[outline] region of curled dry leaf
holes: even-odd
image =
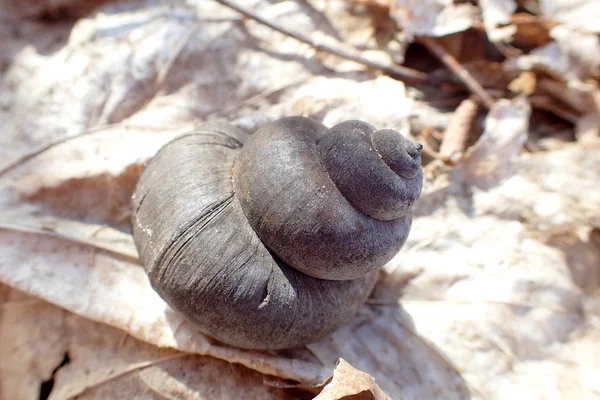
[[[379,387],[373,377],[356,369],[343,359],[339,359],[336,364],[333,375],[332,381],[326,385],[321,393],[314,400],[348,400],[355,399],[392,400]]]
[[[454,113],[444,134],[439,153],[439,157],[445,161],[453,164],[459,161],[466,149],[473,122],[477,112],[478,106],[476,102],[471,99],[464,99]]]

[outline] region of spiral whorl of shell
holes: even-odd
[[[268,248],[289,265],[307,274],[321,279],[342,280],[358,278],[380,267],[398,251],[405,241],[410,230],[411,218],[409,211],[421,192],[422,178],[419,147],[392,130],[377,130],[366,122],[348,121],[337,125],[330,129],[315,121],[300,117],[290,117],[262,127],[245,144],[235,164],[234,179],[234,191],[249,222]]]

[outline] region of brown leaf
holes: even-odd
[[[513,37],[512,43],[516,46],[528,50],[545,45],[551,41],[549,32],[556,24],[551,21],[546,20],[537,16],[526,13],[516,13],[511,18],[511,23],[516,27],[516,31]]]
[[[358,400],[362,399],[383,400],[392,400],[379,387],[374,378],[369,375],[354,368],[347,362],[343,359],[339,359],[336,364],[332,380],[314,400]]]

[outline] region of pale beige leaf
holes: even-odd
[[[560,51],[560,55],[550,60],[555,68],[559,68],[564,75],[569,79],[576,78],[583,80],[594,78],[600,78],[600,40],[597,35],[581,33],[563,26],[557,26],[550,31],[550,35],[558,44]]]
[[[63,335],[63,328],[67,312],[40,300],[11,289],[0,283],[0,399],[29,400],[39,400],[42,382],[51,380],[54,371],[64,358],[68,348],[68,338]]]
[[[336,364],[333,376],[332,381],[326,385],[322,392],[314,400],[339,400],[361,398],[366,398],[376,400],[392,400],[378,386],[374,378],[369,375],[354,368],[347,362],[343,359],[339,359]]]
[[[598,22],[600,18],[600,3],[596,0],[539,0],[540,7],[544,16],[550,17],[564,23],[573,28],[587,30],[585,31],[596,33],[600,32],[600,26]]]
[[[511,17],[517,8],[517,3],[513,0],[480,0],[479,4],[482,10],[482,17],[487,34],[490,41],[508,41],[516,31],[516,27],[512,26],[500,28],[500,26],[507,24],[511,19]]]
[[[159,348],[137,340],[118,330],[104,325],[97,324],[72,315],[68,320],[68,327],[72,338],[69,349],[70,363],[60,369],[56,377],[56,383],[50,400],[67,399],[82,395],[90,399],[93,392],[98,399],[100,393],[113,392],[118,388],[132,394],[148,391],[156,393],[159,398],[169,394],[174,398],[203,398],[208,395],[213,398],[245,398],[268,399],[276,397],[272,390],[262,384],[262,376],[241,366],[234,366],[225,362],[208,357],[197,356]],[[130,375],[137,376],[134,386],[137,390],[132,392],[127,386],[131,385],[130,379],[121,380]],[[112,398],[126,398],[125,393]],[[247,397],[239,396],[239,392],[244,392]]]
[[[290,107],[286,107],[285,112],[289,115],[301,115],[313,118],[319,116],[326,125],[332,126],[346,120],[348,115],[353,115],[353,118],[368,120],[375,126],[382,128],[388,128],[406,132],[407,127],[407,119],[413,110],[414,101],[407,96],[405,84],[384,75],[371,80],[358,83],[351,79],[316,77],[310,79],[296,91],[289,101]]]
[[[402,29],[410,40],[415,36],[444,36],[453,33],[464,31],[471,27],[475,21],[478,11],[476,7],[469,4],[456,4],[451,0],[393,0],[391,5],[390,14]]]
[[[600,189],[596,183],[600,178],[600,147],[572,145],[563,150],[520,156],[516,163],[519,173],[505,180],[498,186],[484,191],[451,185],[441,198],[444,205],[431,207],[425,203],[417,211],[421,216],[415,220],[405,251],[389,264],[390,278],[383,280],[377,290],[380,296],[393,298],[394,290],[403,289],[400,303],[411,319],[417,333],[431,342],[455,365],[474,393],[488,399],[523,398],[531,395],[531,387],[536,386],[536,395],[563,398],[595,398],[589,379],[582,371],[590,371],[590,360],[598,356],[599,347],[586,347],[590,358],[565,361],[564,355],[574,351],[578,336],[586,331],[599,333],[600,299],[594,295],[600,286],[597,270],[600,260],[599,248],[592,242],[590,228],[600,216],[595,205],[600,201]],[[381,382],[382,388],[392,394]]]
[[[372,376],[385,393],[395,399],[470,399],[469,388],[456,368],[435,348],[413,331],[412,316],[406,313],[401,305],[395,304],[391,298],[386,305],[365,307],[360,314],[350,323],[339,329],[327,338],[307,346],[323,364],[330,365],[342,357],[357,369]],[[398,296],[397,287],[392,292],[391,296]]]
[[[293,392],[288,394],[288,391],[267,386],[263,384],[264,376],[241,366],[201,356],[188,356],[182,359],[163,363],[146,368],[140,371],[138,375],[140,379],[149,390],[164,398],[181,399],[215,399],[234,398],[242,400],[267,399],[294,399]],[[301,394],[307,397],[307,393],[297,391],[296,394]]]
[[[225,398],[270,399],[287,397],[286,392],[264,386],[262,375],[243,367],[208,357],[192,355],[171,350],[158,348],[135,339],[121,331],[74,315],[43,301],[0,285],[1,300],[0,307],[0,332],[2,332],[0,373],[0,399],[39,399],[42,381],[46,382],[43,396],[49,396],[50,400],[81,398],[121,399],[134,397],[147,399],[182,398]]]
[[[507,215],[525,219],[528,228],[539,235],[545,236],[553,232],[560,232],[563,227],[572,230],[576,227],[591,227],[598,223],[600,216],[596,205],[600,202],[600,188],[596,183],[600,176],[600,144],[596,142],[582,146],[574,145],[566,146],[562,149],[546,153],[522,155],[517,163],[519,174],[513,176],[500,185],[494,193],[478,193],[476,203],[482,214],[499,215]]]
[[[482,187],[489,187],[498,183],[515,171],[514,163],[527,137],[529,120],[531,110],[527,101],[523,98],[519,98],[513,101],[501,100],[496,102],[490,111],[486,119],[484,132],[472,148],[468,150],[464,158],[457,167],[455,174],[465,174],[464,180],[469,184]]]

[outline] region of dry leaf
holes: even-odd
[[[532,395],[531,386],[536,388],[535,398],[594,398],[595,394],[580,371],[593,370],[600,348],[589,339],[584,346],[587,356],[580,350],[569,362],[563,357],[577,346],[577,338],[587,330],[587,321],[594,321],[587,336],[599,331],[600,299],[586,295],[577,285],[571,268],[577,268],[577,275],[595,276],[598,264],[594,258],[578,258],[578,265],[572,264],[575,254],[582,249],[579,245],[560,249],[547,242],[548,236],[555,229],[571,231],[598,220],[597,204],[600,200],[600,189],[596,183],[600,176],[600,145],[584,147],[571,145],[559,151],[521,155],[514,165],[520,171],[493,188],[485,190],[471,189],[454,182],[441,193],[435,193],[436,202],[427,202],[428,194],[422,198],[405,251],[387,265],[392,277],[383,280],[377,290],[382,298],[393,297],[394,288],[403,287],[400,302],[411,319],[416,333],[432,342],[453,362],[477,398],[501,399],[506,397],[523,398]],[[598,289],[590,285],[585,289],[589,293]],[[580,241],[588,241],[587,236],[578,236]],[[379,377],[373,374],[383,388]]]
[[[597,35],[583,34],[569,29],[563,26],[557,26],[550,31],[550,36],[555,39],[560,49],[560,56],[556,58],[551,59],[551,63],[563,73],[568,79],[577,78],[583,81],[592,78],[600,78],[600,40]]]
[[[40,393],[43,383],[51,380],[55,369],[63,360],[68,347],[68,340],[63,334],[63,328],[66,312],[40,300],[13,290],[0,283],[0,350],[0,398],[4,399],[27,400],[36,400],[40,398]]]
[[[589,32],[596,33],[600,32],[600,27],[598,23],[600,19],[600,4],[595,0],[539,0],[540,7],[544,16],[553,18],[573,28],[585,30]]]
[[[468,184],[483,187],[489,187],[498,183],[514,172],[514,162],[527,138],[529,118],[531,110],[527,101],[523,98],[519,98],[513,101],[501,100],[496,102],[490,111],[486,119],[484,132],[475,144],[469,149],[461,163],[457,166],[456,174],[465,174],[464,180]]]
[[[439,157],[443,160],[452,163],[456,163],[462,156],[466,149],[473,122],[477,112],[478,105],[473,99],[464,99],[456,109],[444,134],[439,153]]]
[[[524,100],[499,101],[489,115],[484,136],[450,178],[442,171],[437,182],[429,182],[417,208],[411,235],[403,251],[389,263],[373,297],[356,318],[322,341],[283,353],[250,352],[219,345],[199,333],[155,294],[139,266],[127,227],[128,194],[144,161],[163,143],[201,120],[220,117],[250,128],[283,115],[301,112],[329,122],[358,117],[377,125],[402,126],[407,115],[418,112],[403,84],[385,77],[376,78],[347,63],[343,74],[326,70],[314,49],[249,22],[242,26],[237,15],[213,2],[185,2],[132,1],[110,5],[71,26],[34,21],[0,28],[11,41],[1,53],[0,145],[0,280],[61,307],[16,296],[2,306],[1,334],[0,362],[2,398],[40,398],[34,389],[54,380],[53,398],[158,398],[239,397],[239,388],[252,399],[275,395],[263,382],[285,386],[298,381],[314,385],[326,382],[340,356],[371,377],[392,398],[417,399],[592,398],[598,394],[600,303],[593,227],[600,225],[599,148],[579,143],[549,152],[518,155],[527,127],[528,106]],[[541,60],[533,69],[547,61],[548,75],[538,76],[538,87],[587,116],[596,105],[595,40],[586,34],[553,30],[554,47],[531,54]],[[371,44],[369,13],[348,16],[346,1],[255,2],[261,13],[302,31],[339,32],[360,44]],[[393,15],[412,34],[438,35],[467,29],[478,9],[466,2],[395,2]],[[438,100],[458,102],[462,99],[433,88]],[[424,119],[429,126],[447,123],[431,112]],[[334,57],[325,59],[328,68],[345,63]],[[578,37],[585,46],[583,53],[571,44]],[[352,20],[364,28],[352,34]],[[59,368],[68,349],[69,363]],[[546,44],[548,37],[530,43]],[[12,38],[14,29],[24,38]],[[191,353],[211,355],[223,361]]]
[[[452,0],[393,0],[390,10],[390,14],[404,32],[408,39],[412,39],[415,36],[444,36],[449,34],[463,31],[471,27],[476,19],[478,11],[475,7],[470,4],[457,4],[456,6]]]
[[[484,24],[489,40],[493,42],[500,41],[509,41],[512,36],[516,31],[516,26],[511,26],[499,28],[511,21],[511,17],[517,8],[517,3],[513,0],[481,0],[479,3],[482,10],[482,15]]]
[[[407,119],[412,110],[414,101],[407,97],[405,84],[385,76],[381,76],[371,80],[358,83],[351,79],[316,77],[309,80],[296,91],[290,100],[292,107],[285,110],[287,115],[301,115],[321,120],[328,126],[332,126],[347,119],[347,115],[353,115],[353,118],[367,120],[375,126],[382,128],[389,128],[404,131],[407,127]]]
[[[429,343],[427,338],[421,337],[420,333],[414,331],[413,316],[405,311],[403,303],[398,303],[399,289],[395,286],[386,304],[366,306],[356,318],[323,340],[307,345],[308,349],[325,365],[332,365],[341,357],[356,368],[374,377],[382,390],[392,398],[413,399],[453,399],[462,400],[470,398],[470,389],[461,374],[439,349]]]
[[[552,40],[549,35],[549,32],[556,24],[551,21],[546,20],[537,16],[525,13],[515,13],[511,19],[511,23],[516,27],[516,31],[513,37],[512,43],[516,46],[528,50],[545,45]]]
[[[535,74],[530,71],[524,71],[508,85],[509,90],[515,93],[519,94],[523,94],[529,96],[535,92],[537,82]]]
[[[600,41],[596,35],[579,33],[564,26],[557,26],[550,31],[550,36],[556,40],[543,47],[533,50],[530,55],[521,57],[518,63],[522,63],[522,68],[542,67],[556,76],[565,77],[567,80],[578,79],[583,81],[590,78],[600,77]]]
[[[158,348],[132,338],[122,331],[78,317],[48,303],[0,285],[0,292],[6,292],[6,298],[0,304],[0,329],[3,339],[0,345],[0,353],[3,361],[0,365],[0,399],[37,399],[50,395],[49,400],[58,400],[76,398],[132,398],[147,393],[141,398],[156,399],[172,398],[187,399],[214,398],[272,399],[285,397],[286,392],[264,386],[262,375],[240,366],[235,366],[213,358],[192,355]]]
[[[38,233],[23,233],[8,229],[0,229],[0,242],[12,249],[0,253],[0,281],[43,298],[66,309],[95,321],[102,322],[126,331],[136,338],[161,347],[169,347],[188,352],[209,355],[248,366],[267,374],[314,384],[318,384],[326,380],[328,374],[320,366],[296,360],[288,360],[269,355],[239,350],[213,345],[180,315],[169,308],[150,286],[145,273],[140,267],[84,245],[75,244]],[[60,265],[60,274],[55,269],[55,265]]]
[[[333,375],[332,381],[326,385],[322,392],[314,400],[342,400],[361,399],[384,400],[391,400],[379,387],[373,377],[352,367],[349,363],[342,359],[339,359],[336,364]]]
[[[596,35],[592,34],[577,32],[565,26],[556,26],[550,32],[550,36],[556,40],[534,50],[531,53],[506,62],[504,67],[509,71],[540,71],[551,77],[540,78],[537,85],[540,89],[579,112],[582,116],[576,119],[568,118],[576,124],[576,137],[589,139],[597,138],[600,131],[600,109],[599,105],[600,91],[597,80],[600,76],[600,41]]]

